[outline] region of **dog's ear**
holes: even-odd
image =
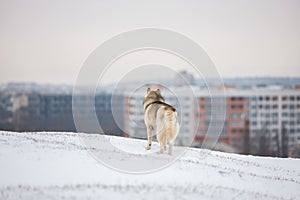
[[[161,94],[161,93],[160,89],[157,89],[157,94]]]
[[[149,94],[151,90],[149,87],[147,90],[147,94]]]

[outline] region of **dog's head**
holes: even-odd
[[[159,101],[164,102],[164,98],[162,97],[160,89],[158,89],[155,91],[154,91],[149,88],[147,89],[147,93],[144,99],[143,103],[144,107],[145,105],[155,101]]]

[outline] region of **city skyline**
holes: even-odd
[[[288,154],[280,151],[289,147],[289,155],[300,155],[296,153],[300,142],[300,109],[300,93],[299,86],[291,85],[276,86],[271,84],[263,85],[232,85],[226,89],[226,96],[217,85],[209,92],[202,87],[194,85],[192,95],[189,91],[191,86],[182,84],[178,80],[169,88],[160,88],[167,103],[175,107],[178,113],[181,132],[176,143],[180,145],[190,145],[209,148],[217,141],[221,145],[219,150],[249,154],[249,148],[253,154],[279,156]],[[115,92],[109,90],[98,93],[93,96],[87,96],[83,93],[74,96],[69,92],[58,92],[56,87],[40,88],[35,87],[31,89],[26,86],[18,92],[19,88],[8,87],[0,93],[0,128],[4,130],[17,131],[70,131],[111,134],[137,138],[145,138],[145,127],[143,122],[144,110],[141,104],[144,98],[146,86],[130,93],[131,85],[124,84],[122,90]],[[90,99],[95,99],[94,104],[89,104]],[[94,116],[92,109],[96,114],[96,121],[92,120]],[[219,135],[217,140],[211,137]],[[288,135],[288,144],[283,144],[287,139]],[[101,124],[101,130],[96,124]],[[285,140],[279,138],[285,136]],[[279,144],[286,146],[281,148]],[[190,77],[192,83],[194,78]]]

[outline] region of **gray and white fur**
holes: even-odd
[[[177,114],[176,109],[170,105],[166,104],[160,90],[152,91],[149,87],[147,90],[147,94],[145,97],[143,104],[145,111],[144,121],[147,128],[148,142],[146,149],[148,150],[151,149],[152,141],[152,136],[153,132],[157,132],[157,139],[160,144],[160,153],[163,153],[167,148],[167,142],[169,145],[168,155],[172,155],[172,150],[175,140],[178,135],[179,131],[179,126]]]

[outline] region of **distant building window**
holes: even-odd
[[[257,113],[253,113],[252,112],[251,117],[257,117]]]
[[[295,133],[295,129],[290,129],[290,133],[293,134]]]
[[[278,99],[278,97],[277,96],[273,96],[272,99],[273,101],[277,101]]]
[[[278,132],[277,129],[272,129],[272,133],[277,133]]]
[[[244,113],[238,112],[240,113],[231,113],[231,118],[241,118],[243,114]]]
[[[244,126],[244,121],[231,121],[231,126],[234,127],[239,127]]]
[[[283,106],[282,104],[282,109],[287,109],[288,106],[285,104]]]
[[[283,96],[282,99],[284,101],[285,101],[289,98],[287,96]]]
[[[294,101],[295,99],[295,97],[294,96],[290,96],[290,101]]]

